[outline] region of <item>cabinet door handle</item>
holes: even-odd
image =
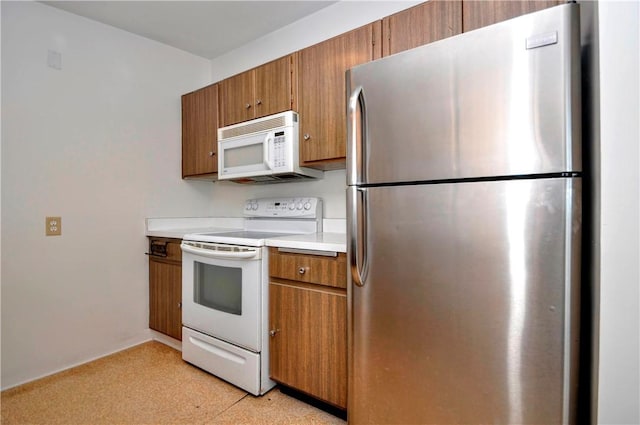
[[[262,102],[259,98],[256,102],[256,105],[261,105],[262,103]]]
[[[211,157],[215,156],[215,152],[211,151],[209,153],[210,158]]]
[[[181,309],[182,308],[182,304],[183,303],[179,302],[177,304],[178,309]]]
[[[251,105],[250,103],[246,103],[245,106],[246,109],[248,109],[252,106]]]
[[[271,337],[275,337],[278,332],[280,332],[280,329],[273,329],[269,331],[269,333]]]
[[[303,136],[303,138],[305,141],[310,139],[312,137],[307,133],[306,132]]]

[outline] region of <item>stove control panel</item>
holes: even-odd
[[[294,197],[290,198],[272,198],[252,199],[245,201],[244,215],[248,217],[270,217],[293,218],[307,218],[322,219],[322,199],[313,197]]]

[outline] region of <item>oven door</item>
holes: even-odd
[[[182,281],[182,320],[184,326],[255,352],[261,352],[260,326],[261,328],[262,260],[262,248],[248,247],[238,247],[220,244],[192,242],[183,242],[181,246],[183,252]]]

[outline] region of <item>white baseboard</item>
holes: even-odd
[[[151,339],[157,341],[173,348],[179,351],[182,351],[182,342],[166,335],[156,331],[150,330],[151,335]]]
[[[1,390],[3,391],[9,389],[35,381],[82,365],[102,358],[141,344],[152,340],[153,339],[149,333],[144,336],[138,336],[125,341],[123,344],[114,349],[102,354],[66,366],[38,376],[19,382],[11,384],[7,386],[2,386]]]

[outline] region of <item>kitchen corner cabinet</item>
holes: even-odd
[[[296,97],[297,83],[296,78],[297,54],[292,54],[270,62],[250,70],[228,78],[220,82],[220,97],[219,101],[221,125],[222,127],[257,118],[298,108],[295,102]]]
[[[269,320],[270,324],[270,375],[273,380],[345,410],[347,399],[347,314],[346,291],[346,258],[344,253],[338,253],[334,256],[327,256],[282,252],[275,248],[270,248]]]
[[[153,329],[181,341],[182,325],[181,319],[182,285],[182,265],[180,243],[180,239],[154,238],[149,238],[149,328]]]
[[[382,43],[383,57],[410,49],[462,33],[462,1],[432,0],[386,17],[382,21]]]
[[[542,0],[530,1],[522,0],[518,1],[508,0],[474,0],[472,1],[463,1],[463,32],[467,32],[479,28],[513,18],[522,15],[538,11],[543,9],[565,3],[567,2],[563,0]]]
[[[182,178],[195,178],[214,179],[217,168],[217,155],[218,101],[218,84],[213,84],[182,96]]]
[[[301,50],[299,54],[299,67],[300,165],[325,170],[345,168],[346,160],[346,99],[345,72],[352,67],[381,57],[381,21],[370,24]]]

